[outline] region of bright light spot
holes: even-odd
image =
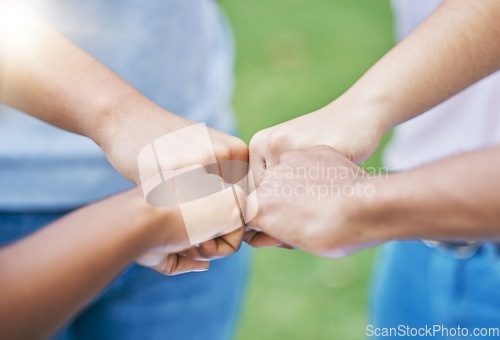
[[[33,18],[25,6],[14,4],[0,6],[0,45],[3,45],[9,49],[25,45],[32,36],[33,30],[32,31]]]
[[[5,7],[7,8],[2,8],[2,13],[0,13],[0,25],[5,28],[10,29],[15,29],[22,28],[26,19],[25,9],[23,7],[14,5],[9,5]]]

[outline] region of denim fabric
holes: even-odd
[[[167,277],[157,273],[150,269],[136,265],[130,266],[78,316],[61,330],[56,338],[61,340],[84,339],[104,339],[131,340],[141,339],[150,340],[159,339],[188,340],[192,339],[215,340],[232,339],[237,318],[240,310],[242,297],[244,291],[249,259],[247,248],[243,247],[238,254],[213,262],[208,272],[188,274],[172,277]],[[0,247],[22,237],[62,216],[62,213],[0,213]]]
[[[468,329],[471,335],[474,328],[500,327],[500,252],[497,245],[487,244],[468,260],[459,259],[426,246],[420,242],[394,242],[383,246],[377,264],[372,288],[371,307],[371,323],[376,327],[396,327],[403,325],[419,328],[427,326],[440,325],[449,328],[460,326]]]

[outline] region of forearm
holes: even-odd
[[[164,242],[159,236],[161,232],[151,217],[152,208],[144,203],[140,192],[135,190],[94,205],[78,210],[27,238],[0,250],[0,287],[2,291],[0,302],[0,327],[3,338],[44,338],[77,312],[86,303],[102,289],[128,264],[143,252]]]
[[[390,175],[386,178],[374,180],[375,196],[361,198],[362,202],[358,206],[357,216],[361,218],[363,224],[375,231],[375,235],[380,235],[378,241],[394,239],[432,239],[455,240],[496,240],[500,239],[500,182],[496,179],[500,170],[500,146],[472,153],[460,155],[410,171]]]
[[[448,0],[411,34],[388,53],[378,62],[354,85],[332,105],[333,109],[338,108],[336,102],[345,103],[341,106],[351,106],[367,115],[373,115],[377,117],[384,132],[396,125],[428,110],[477,81],[498,70],[500,65],[500,2],[496,0],[464,0],[458,1]]]
[[[0,25],[0,101],[63,129],[87,136],[99,143],[110,134],[108,121],[111,115],[119,114],[124,115],[136,113],[140,107],[141,112],[159,109],[111,70],[84,52],[49,26],[35,14],[23,7],[16,5],[0,5],[0,19],[4,23]]]

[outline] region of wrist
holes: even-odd
[[[405,219],[405,214],[402,203],[404,199],[396,186],[395,188],[391,175],[387,174],[381,174],[374,178],[368,179],[362,182],[363,194],[355,196],[349,204],[347,211],[348,219],[351,225],[356,226],[359,230],[359,234],[362,235],[363,242],[370,243],[379,243],[391,241],[399,239],[407,239],[411,237],[407,227],[402,224]]]
[[[141,226],[144,235],[147,242],[147,250],[160,247],[165,251],[174,252],[188,248],[191,244],[180,208],[161,208],[155,207],[147,203],[143,197],[141,191],[141,197],[138,202],[140,209],[145,221]]]
[[[143,223],[140,223],[139,227],[144,238],[146,247],[145,251],[154,248],[171,244],[176,242],[176,237],[172,234],[179,222],[173,209],[165,208],[159,208],[149,205],[141,195],[141,198],[136,201],[139,208],[140,213],[143,217]]]
[[[356,163],[360,163],[369,158],[378,147],[386,130],[381,120],[379,111],[375,106],[371,106],[365,103],[342,96],[319,111],[325,116],[322,121],[334,123],[332,127],[336,132],[337,145],[330,145]],[[356,138],[351,137],[356,135]]]
[[[138,187],[123,193],[112,199],[114,202],[112,209],[120,209],[122,222],[119,223],[121,232],[127,232],[138,254],[142,253],[148,250],[168,243],[169,239],[168,231],[171,223],[170,219],[172,214],[171,209],[164,209],[151,206],[144,199],[141,188]]]
[[[111,99],[102,104],[98,114],[93,121],[93,124],[89,126],[87,130],[84,134],[90,138],[101,147],[110,143],[119,130],[124,129],[129,129],[138,119],[147,119],[147,115],[151,112],[161,110],[160,108],[134,89],[130,88],[122,93],[111,96]]]
[[[340,105],[347,106],[354,108],[354,118],[365,121],[373,125],[379,135],[382,136],[395,126],[396,124],[392,118],[395,115],[392,111],[390,103],[391,97],[378,88],[372,88],[367,90],[358,88],[357,84],[355,84],[346,92],[332,103],[338,102]]]

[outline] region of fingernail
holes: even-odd
[[[209,261],[206,267],[207,268],[200,269],[201,272],[208,271],[210,267],[210,263]]]

